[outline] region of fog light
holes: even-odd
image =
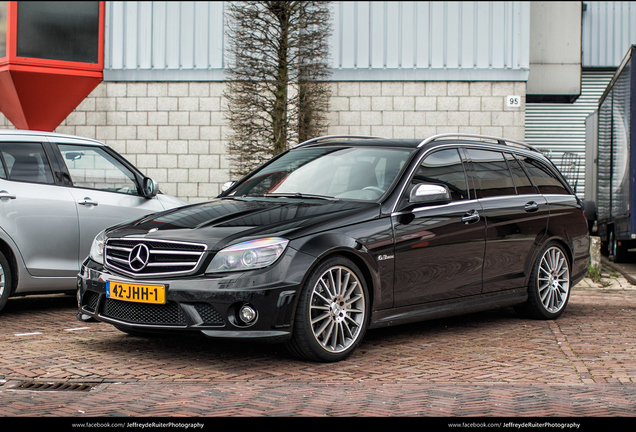
[[[239,313],[239,319],[245,323],[245,324],[249,324],[254,322],[255,321],[257,316],[257,312],[251,306],[247,305],[244,305],[240,308]]]

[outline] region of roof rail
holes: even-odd
[[[313,138],[298,144],[292,147],[294,148],[305,145],[320,141],[332,139],[347,139],[345,138],[354,139],[382,139],[381,137],[369,136],[345,135],[330,135],[328,136],[324,136]]]
[[[484,140],[488,140],[495,141],[500,144],[505,145],[513,145],[529,149],[533,151],[539,152],[538,149],[528,144],[518,141],[504,138],[496,137],[474,134],[450,133],[440,134],[434,135],[422,141],[418,146],[418,148],[424,145],[437,140],[447,138],[453,137],[462,138],[474,138]]]

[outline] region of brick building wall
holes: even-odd
[[[229,179],[225,137],[229,131],[224,114],[224,82],[102,82],[55,131],[99,140],[114,148],[147,175],[158,181],[163,192],[194,202],[205,201],[218,195],[221,185]],[[329,135],[344,134],[370,135],[392,138],[424,138],[437,133],[474,133],[524,140],[525,96],[526,82],[333,82],[329,117]],[[505,98],[508,94],[522,96],[522,105],[517,108],[506,107]],[[0,113],[0,126],[12,128],[11,124]]]

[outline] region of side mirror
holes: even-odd
[[[237,181],[228,181],[224,183],[221,188],[221,192],[225,192],[226,191],[233,186],[236,182]]]
[[[65,154],[65,159],[73,161],[81,159],[84,154],[83,152],[68,152],[66,153]]]
[[[159,188],[158,183],[154,180],[148,177],[143,178],[142,191],[142,195],[146,198],[151,198],[157,195]]]
[[[448,187],[444,185],[426,184],[420,184],[413,188],[410,193],[409,200],[409,204],[445,204],[451,202],[451,195]]]

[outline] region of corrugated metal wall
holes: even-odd
[[[123,1],[125,2],[106,2],[104,80],[131,80],[135,81],[168,80],[224,80],[224,2],[186,1],[177,2],[165,1]]]
[[[331,52],[334,71],[333,80],[451,80],[523,81],[527,79],[529,63],[529,2],[497,1],[450,2],[392,1],[351,1],[347,2],[333,2],[333,34],[331,40]],[[224,2],[187,1],[175,2],[149,1],[106,2],[105,80],[224,80]]]
[[[334,17],[332,45],[334,76],[335,80],[388,80],[393,79],[448,80],[526,80],[529,66],[529,2],[496,2],[354,1],[350,2],[334,2]]]
[[[573,179],[568,179],[573,187],[576,183],[577,195],[583,197],[585,186],[585,120],[587,116],[598,108],[598,102],[609,82],[614,75],[614,71],[600,70],[584,70],[582,74],[582,85],[581,96],[572,104],[557,104],[551,103],[526,105],[525,130],[525,141],[545,151],[561,171],[567,171],[569,167],[563,164],[563,155],[567,152],[577,153],[579,159],[578,176]]]
[[[572,152],[579,155],[581,163],[578,177],[570,182],[577,185],[577,194],[583,198],[585,187],[585,118],[598,108],[598,101],[625,55],[631,44],[636,43],[636,2],[604,1],[584,1],[585,9],[582,15],[582,66],[589,69],[582,71],[582,95],[572,104],[526,104],[526,141],[549,152],[552,159],[562,171],[568,171],[568,167],[563,162],[563,153]]]
[[[631,44],[636,42],[636,2],[614,1],[584,1],[585,9],[582,18],[582,67],[618,67]]]
[[[499,1],[433,2],[407,1],[348,1],[332,3],[333,11],[332,63],[334,67],[334,80],[354,79],[359,80],[481,80],[526,80],[529,63],[529,2]],[[183,80],[193,79],[224,80],[224,2],[220,1],[107,1],[106,6],[105,80]],[[582,67],[617,67],[631,43],[636,42],[636,2],[586,1],[582,19]]]

